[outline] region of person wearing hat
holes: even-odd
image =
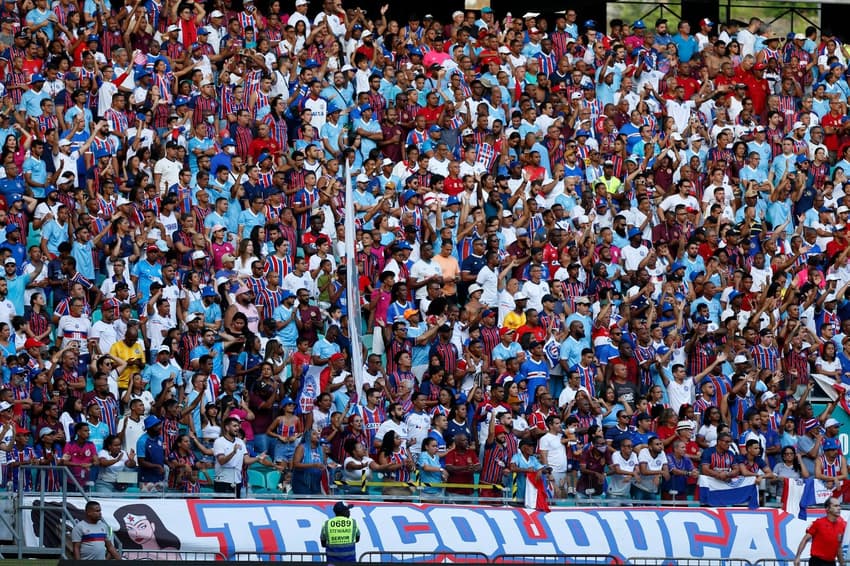
[[[139,439],[135,447],[139,469],[139,480],[142,491],[158,491],[164,489],[166,457],[162,435],[162,420],[154,415],[149,415],[144,421],[144,432]]]
[[[320,538],[321,546],[325,548],[327,563],[353,563],[357,561],[356,544],[360,539],[360,532],[356,521],[350,517],[350,510],[353,506],[340,501],[333,505],[334,517],[326,520],[322,527]]]

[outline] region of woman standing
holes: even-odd
[[[402,438],[393,431],[388,431],[383,438],[381,449],[378,456],[378,463],[385,472],[385,480],[392,482],[400,482],[405,483],[410,481],[411,475],[415,468],[415,463],[403,445]],[[413,488],[405,486],[389,486],[383,488],[383,494],[398,497],[410,497]]]
[[[292,490],[294,494],[305,495],[316,495],[321,493],[322,478],[325,472],[326,467],[324,450],[320,443],[320,435],[317,430],[313,430],[308,434],[303,434],[301,442],[295,450],[293,457]]]
[[[301,419],[295,413],[295,401],[286,396],[281,403],[283,413],[273,420],[265,433],[275,441],[273,452],[275,465],[282,464],[285,471],[291,468],[295,452],[304,432]]]

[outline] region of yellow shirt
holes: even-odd
[[[526,324],[526,316],[524,312],[519,314],[516,311],[512,310],[507,313],[504,319],[502,326],[510,328],[516,330],[520,327]]]
[[[141,343],[137,342],[132,346],[127,346],[123,340],[119,340],[112,345],[109,353],[113,356],[126,362],[127,361],[134,358],[140,359],[144,364],[145,356],[144,349]],[[125,389],[129,387],[129,382],[131,378],[132,374],[139,371],[136,366],[128,366],[119,374],[118,385],[119,389]]]

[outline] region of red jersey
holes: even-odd
[[[812,536],[811,551],[811,556],[832,563],[834,562],[842,542],[843,536],[846,529],[846,522],[843,518],[839,517],[833,522],[826,517],[822,517],[813,522],[808,528],[806,532]]]
[[[436,124],[439,117],[442,112],[443,108],[442,106],[432,107],[426,106],[418,111],[417,115],[421,115],[425,117],[426,122],[426,126],[430,127],[432,125]]]
[[[831,112],[821,118],[821,125],[825,128],[829,127],[840,128],[843,124],[844,115],[840,113],[835,115]],[[838,151],[840,147],[840,136],[837,134],[824,134],[824,145],[826,145],[829,151]]]
[[[460,194],[464,191],[463,182],[460,178],[452,177],[447,177],[444,182],[444,193],[450,196],[456,196]]]

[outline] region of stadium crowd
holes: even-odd
[[[552,15],[457,11],[444,23],[427,14],[396,21],[387,5],[372,13],[334,1],[230,5],[230,1],[133,0],[114,8],[108,0],[20,0],[1,8],[0,251],[5,278],[0,279],[0,457],[6,489],[61,488],[60,465],[86,488],[228,492],[244,483],[249,464],[281,471],[281,490],[318,494],[329,479],[376,481],[485,484],[478,495],[500,498],[513,473],[533,471],[549,480],[554,496],[687,499],[702,473],[723,481],[761,475],[765,497],[776,496],[774,478],[818,476],[840,493],[848,471],[838,438],[837,399],[816,415],[809,398],[850,382],[850,325],[847,175],[850,171],[847,65],[850,49],[828,31],[811,28],[779,38],[762,21],[690,22],[579,22],[574,9]],[[423,487],[420,496],[435,499],[473,494],[472,487]],[[360,304],[348,305],[348,277],[358,285]],[[363,348],[364,368],[351,368],[352,348]],[[411,488],[393,483],[384,493],[410,497]],[[353,248],[357,273],[347,274],[346,247]],[[345,221],[356,223],[356,242],[345,242]],[[15,473],[27,463],[44,465],[37,475]],[[344,215],[349,181],[355,218]],[[349,315],[362,322],[362,333],[349,333]]]

